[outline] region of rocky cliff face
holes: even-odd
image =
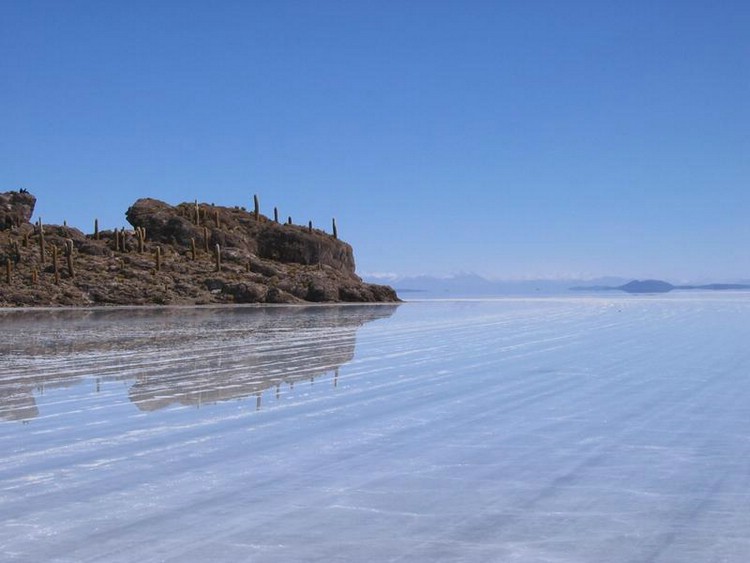
[[[191,239],[202,242],[207,235],[209,249],[214,249],[216,244],[225,249],[232,249],[231,258],[249,259],[253,256],[286,264],[315,265],[326,265],[354,276],[355,268],[352,247],[346,243],[332,237],[320,230],[278,223],[260,214],[257,221],[252,214],[238,208],[229,208],[217,206],[198,206],[197,212],[195,204],[184,204],[174,207],[155,199],[139,199],[126,213],[127,220],[135,227],[143,227],[152,241],[186,248],[191,245]]]
[[[0,306],[29,306],[119,304],[124,305],[169,304],[338,302],[394,302],[399,300],[391,287],[365,283],[356,275],[352,246],[320,230],[311,227],[277,223],[263,215],[248,212],[243,209],[191,203],[174,206],[154,199],[139,199],[127,210],[126,217],[134,229],[86,234],[77,229],[54,225],[31,225],[29,221],[36,201],[32,194],[0,193],[0,205],[4,211],[6,238],[0,246]]]

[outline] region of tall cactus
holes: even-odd
[[[41,264],[45,264],[46,260],[45,257],[45,244],[43,224],[40,217],[38,221],[39,238],[40,256],[40,260]]]
[[[260,212],[259,199],[257,195],[254,195],[254,217],[256,221],[258,221],[260,216]]]
[[[59,285],[60,281],[60,277],[58,265],[58,250],[57,245],[53,245],[53,265],[55,284]]]
[[[72,239],[67,239],[65,242],[65,246],[67,263],[68,273],[71,278],[75,278],[75,274],[73,262],[73,252],[74,244]]]

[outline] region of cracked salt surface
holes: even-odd
[[[359,306],[0,312],[0,559],[10,561],[488,561],[559,562],[710,561],[745,562],[750,559],[750,346],[750,296],[744,293],[662,296],[419,302],[396,306]]]

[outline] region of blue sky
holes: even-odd
[[[38,213],[47,222],[67,222],[90,232],[95,216],[103,226],[125,226],[124,212],[136,198],[148,196],[174,203],[196,199],[217,204],[250,206],[255,192],[268,214],[274,205],[297,222],[328,226],[335,215],[341,237],[353,244],[360,273],[443,274],[466,270],[498,278],[619,275],[684,280],[750,278],[750,3],[742,1],[357,1],[127,2],[6,0],[0,3],[0,191],[25,187],[39,198]]]

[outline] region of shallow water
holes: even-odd
[[[401,306],[353,306],[135,310],[0,312],[0,556],[8,561],[551,561],[558,562],[711,561],[746,562],[750,557],[750,348],[750,296],[739,294],[693,294],[680,296],[517,299],[407,303]]]

